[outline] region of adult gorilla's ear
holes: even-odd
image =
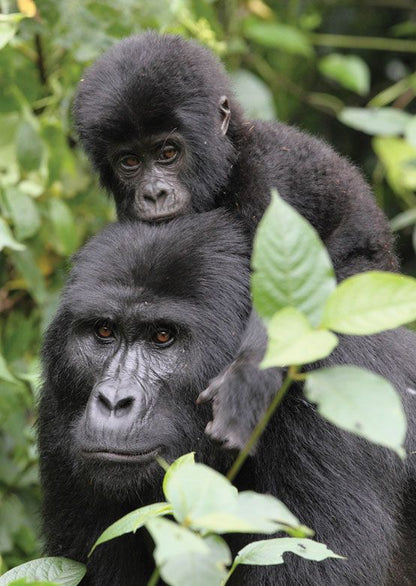
[[[229,106],[229,102],[227,96],[221,96],[219,102],[219,106],[221,117],[221,133],[225,136],[228,130],[230,120],[231,116],[231,111]]]

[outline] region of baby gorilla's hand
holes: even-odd
[[[276,369],[259,370],[256,364],[243,360],[239,357],[221,373],[213,379],[207,388],[198,396],[197,404],[213,401],[213,420],[207,424],[205,432],[210,438],[222,444],[222,446],[228,449],[242,450],[247,443],[253,430],[264,414],[279,386],[281,377]]]

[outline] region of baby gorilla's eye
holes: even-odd
[[[154,331],[152,335],[152,340],[157,346],[162,347],[166,347],[170,345],[174,342],[174,334],[169,328],[161,327]]]
[[[169,162],[174,161],[178,154],[178,151],[176,147],[172,145],[165,145],[161,150],[160,154],[159,155],[159,160],[163,162]]]
[[[129,170],[136,169],[140,164],[139,158],[135,155],[133,154],[129,154],[121,159],[120,164],[123,168]]]
[[[94,332],[96,337],[101,341],[105,341],[109,342],[114,340],[115,334],[114,336],[114,331],[111,325],[107,322],[100,322],[95,325]]]

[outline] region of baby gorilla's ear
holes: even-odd
[[[219,102],[219,106],[221,117],[221,130],[223,135],[226,135],[229,125],[231,117],[231,111],[228,100],[227,96],[222,96]]]

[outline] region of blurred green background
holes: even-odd
[[[39,349],[42,332],[53,314],[69,265],[68,259],[86,239],[114,218],[113,206],[100,188],[78,144],[71,124],[71,101],[83,69],[118,39],[149,28],[194,37],[220,55],[228,67],[238,96],[250,117],[282,120],[326,139],[362,169],[398,235],[397,244],[405,272],[415,275],[416,221],[416,66],[416,3],[412,0],[245,0],[123,0],[113,1],[40,0],[0,1],[0,480],[0,539],[1,571],[39,555],[38,518],[39,490],[35,441],[36,397],[39,381]]]

